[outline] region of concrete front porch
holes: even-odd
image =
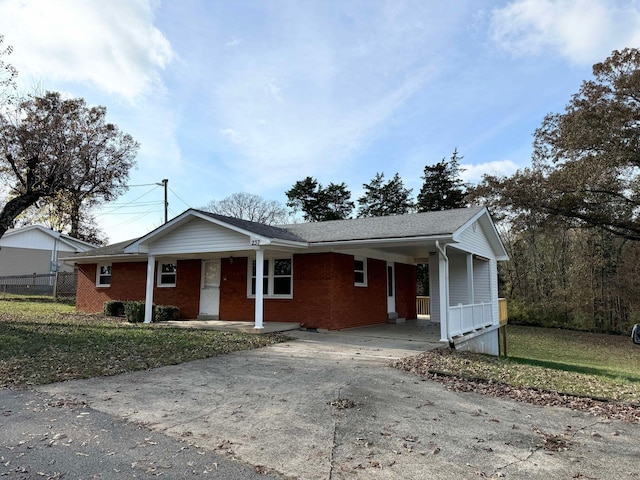
[[[264,322],[264,329],[255,329],[252,321],[186,320],[159,322],[156,324],[182,328],[205,329],[232,332],[240,332],[256,334],[263,334],[285,332],[292,336],[330,342],[329,337],[333,338],[343,344],[362,345],[383,345],[390,342],[411,345],[410,349],[421,351],[443,345],[439,340],[440,324],[426,319],[415,319],[397,324],[380,324],[329,331],[325,330],[312,331],[301,328],[301,324],[294,322]]]
[[[255,329],[253,321],[235,321],[213,320],[179,320],[175,321],[170,321],[158,322],[155,324],[181,328],[204,329],[231,332],[239,332],[255,334],[265,334],[289,331],[300,329],[300,323],[292,322],[263,322],[263,329]]]

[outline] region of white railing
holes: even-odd
[[[449,307],[449,333],[450,337],[465,334],[493,324],[493,304],[490,302],[465,305],[461,304]]]
[[[416,308],[418,316],[430,316],[430,296],[416,296]]]

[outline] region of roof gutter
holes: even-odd
[[[434,241],[438,244],[438,240],[452,240],[452,235],[438,235],[436,236],[425,236],[382,238],[359,239],[349,240],[344,240],[309,242],[309,246],[315,247],[332,246],[342,246],[370,244],[390,243],[390,244],[411,242],[422,243],[425,241]]]

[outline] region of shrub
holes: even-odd
[[[155,306],[154,305],[153,320],[155,322],[173,320],[178,320],[180,317],[180,311],[178,307],[170,305],[159,305]]]
[[[125,312],[124,302],[116,300],[110,300],[104,302],[103,307],[103,314],[109,316],[124,316]]]
[[[142,323],[144,320],[145,306],[145,302],[141,301],[128,301],[124,303],[124,313],[126,318],[128,322],[133,323]]]

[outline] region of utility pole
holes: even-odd
[[[164,179],[161,182],[156,184],[164,187],[164,223],[168,223],[168,179]]]

